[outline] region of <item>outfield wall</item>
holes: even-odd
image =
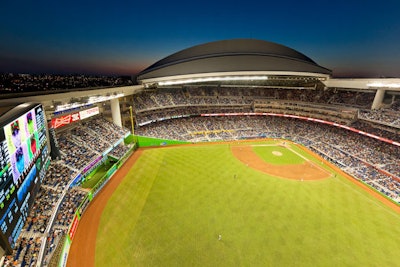
[[[139,148],[140,147],[145,147],[162,146],[171,145],[186,144],[190,144],[190,142],[175,140],[162,139],[149,137],[141,136],[135,136]]]

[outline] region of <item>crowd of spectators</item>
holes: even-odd
[[[103,152],[104,151],[112,145],[111,143],[106,140],[107,137],[99,134],[87,127],[78,126],[71,130],[72,137],[73,135],[74,139],[77,139],[77,142],[82,142],[87,145],[91,149],[99,153]]]
[[[24,230],[25,228],[26,232],[39,233],[43,234],[45,231],[50,217],[53,211],[54,206],[53,205],[60,197],[63,191],[59,190],[56,190],[52,188],[41,186],[38,193],[34,203],[26,220]]]
[[[42,266],[54,266],[58,265],[58,260],[60,259],[53,258],[53,255],[60,255],[61,252],[63,247],[63,241],[65,240],[68,228],[59,229],[56,227],[52,227],[51,230],[47,236],[46,243],[45,251],[46,253],[43,258],[42,262]]]
[[[70,166],[76,170],[80,170],[84,168],[88,163],[92,161],[100,155],[100,154],[89,148],[90,144],[84,142],[76,138],[69,132],[65,132],[63,133],[57,133],[57,137],[59,146],[61,151],[65,154],[64,160],[66,164]]]
[[[359,130],[373,134],[380,137],[395,141],[400,142],[400,128],[398,128],[387,126],[381,124],[363,120],[357,120],[350,124],[350,126]]]
[[[122,142],[122,140],[130,131],[114,124],[99,116],[90,120],[79,123],[71,129],[67,129],[61,132],[56,133],[58,142],[65,164],[71,168],[71,171],[81,171],[92,161],[102,155],[105,151],[113,149],[113,148],[117,142]]]
[[[384,138],[396,141],[400,140],[400,118],[396,110],[400,108],[400,101],[393,98],[390,108],[375,110],[370,110],[375,94],[371,91],[364,91],[324,88],[325,89],[308,88],[301,90],[295,89],[244,87],[193,86],[189,87],[163,88],[156,90],[145,90],[134,95],[135,121],[138,128],[150,123],[183,117],[193,116],[206,113],[237,113],[264,112],[288,114],[322,119],[347,125],[376,135]]]
[[[36,196],[35,201],[30,211],[20,236],[16,244],[12,255],[8,256],[5,263],[5,266],[36,266],[39,251],[45,235],[45,231],[52,213],[55,212],[54,208],[54,204],[58,201],[61,196],[62,192],[45,186],[41,186]]]
[[[64,229],[68,228],[72,221],[72,219],[74,215],[77,208],[84,198],[88,192],[89,191],[85,190],[79,188],[73,187],[72,189],[68,191],[64,197],[62,202],[59,208],[54,222],[54,226],[53,227],[57,228]]]
[[[201,141],[232,140],[247,138],[257,138],[264,137],[289,139],[312,148],[357,178],[376,188],[396,201],[400,203],[399,188],[400,172],[400,147],[341,128],[319,123],[281,117],[259,116],[230,116],[228,117],[193,117],[168,120],[143,126],[136,129],[136,134],[161,138],[183,140],[192,142]]]
[[[16,74],[9,73],[5,74],[0,74],[0,93],[20,93],[27,92],[50,91],[58,91],[75,89],[90,88],[114,87],[121,86],[128,86],[133,84],[131,77],[127,76],[104,76],[82,75],[57,75],[43,74],[39,75],[31,74]]]
[[[12,255],[6,257],[4,266],[36,266],[40,249],[45,241],[44,256],[41,266],[50,266],[52,257],[57,248],[61,251],[62,244],[77,209],[88,193],[88,189],[83,189],[78,186],[71,186],[72,182],[81,172],[83,167],[89,164],[95,155],[100,155],[109,148],[114,146],[113,141],[121,140],[129,131],[113,124],[100,117],[96,117],[87,125],[78,124],[71,129],[56,133],[62,156],[60,160],[52,161],[39,189],[28,215],[24,226],[16,245]],[[111,151],[114,157],[121,157],[128,151],[129,147],[125,146],[122,142]],[[89,125],[95,125],[96,131],[87,126]],[[99,141],[108,143],[104,146],[100,146]],[[100,137],[105,135],[106,139]]]
[[[138,125],[144,125],[152,122],[161,121],[167,119],[199,114],[216,113],[243,113],[254,112],[250,105],[246,106],[233,106],[235,107],[229,106],[222,107],[202,106],[198,106],[190,107],[192,106],[172,108],[154,110],[150,110],[141,113],[137,115],[136,120]]]
[[[76,211],[78,207],[86,196],[89,191],[76,187],[69,189],[62,200],[58,210],[51,230],[48,236],[46,244],[46,254],[44,258],[43,265],[45,266],[49,264],[51,260],[54,250],[55,252],[56,247],[62,245],[60,242],[67,233],[68,229],[71,224],[74,217]]]
[[[100,116],[99,116],[91,120],[82,122],[82,126],[85,127],[85,131],[90,135],[95,135],[102,142],[106,140],[107,143],[112,144],[113,144],[118,141],[122,138],[130,131],[122,127],[120,127],[108,121],[102,117]],[[96,142],[95,145],[97,145]]]
[[[372,110],[360,110],[358,115],[360,119],[363,119],[368,121],[372,121],[379,124],[382,124],[400,129],[400,117],[398,111],[396,111],[389,109],[376,109]]]
[[[331,146],[332,145],[327,144],[323,145],[321,143],[317,143],[313,146],[313,150],[327,157],[326,158],[334,163],[339,166],[348,173],[360,180],[361,180],[385,195],[400,203],[400,184],[398,180],[399,176],[395,177],[379,168],[373,166],[366,161],[359,158],[358,157]]]
[[[304,102],[312,102],[324,104],[338,104],[342,106],[362,107],[367,108],[371,105],[375,95],[373,92],[351,91],[326,89],[316,90],[306,89],[302,90],[294,89],[269,88],[229,87],[201,87],[197,88],[182,88],[151,90],[144,91],[134,96],[134,103],[136,111],[142,111],[147,109],[162,108],[184,105],[184,106],[207,105],[244,105],[252,104],[255,99],[273,99],[290,100]]]
[[[78,175],[79,172],[65,165],[63,161],[55,161],[50,164],[48,171],[47,171],[45,179],[43,179],[42,184],[43,185],[54,189],[63,191],[67,185],[70,180]]]
[[[23,266],[33,266],[31,267],[37,266],[38,255],[40,250],[42,240],[40,238],[36,238],[30,237],[32,238],[21,237],[14,250],[14,254],[7,256],[2,266],[10,267]]]
[[[397,100],[396,100],[391,104],[390,109],[394,111],[400,111],[400,100],[398,97]]]
[[[127,153],[130,148],[128,146],[124,145],[117,145],[119,146],[115,146],[108,154],[116,158],[121,158]]]
[[[326,117],[326,113],[330,114],[332,119],[344,115],[348,118],[352,119],[356,113],[351,110],[342,111],[344,107],[356,109],[363,108],[365,109],[370,107],[374,98],[374,92],[368,92],[325,89],[305,89],[301,90],[297,89],[236,87],[198,87],[194,88],[165,88],[157,90],[146,90],[134,95],[134,99],[135,117],[137,124],[141,125],[151,121],[155,121],[170,117],[206,113],[241,112],[257,112],[257,106],[264,101],[289,101],[290,105],[288,109],[287,104],[280,108],[288,112],[303,114],[305,116],[313,112],[315,116],[320,115]],[[274,112],[274,109],[270,108],[270,112]],[[265,108],[262,112],[268,112]],[[303,105],[307,102],[307,106]]]

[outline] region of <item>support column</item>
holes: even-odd
[[[379,88],[381,89],[377,89],[372,105],[371,109],[376,109],[380,108],[381,105],[385,94],[385,89]]]
[[[117,99],[111,99],[111,108],[113,123],[121,127],[122,127],[121,115],[120,110],[119,99],[115,98]]]

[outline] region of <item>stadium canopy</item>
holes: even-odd
[[[275,43],[253,39],[234,39],[207,43],[191,47],[178,52],[164,58],[155,63],[138,74],[137,81],[145,86],[154,85],[158,86],[206,82],[213,81],[252,80],[267,80],[273,77],[296,77],[313,78],[321,80],[328,79],[331,75],[331,70],[321,66],[305,55],[291,48]]]

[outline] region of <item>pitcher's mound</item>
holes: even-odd
[[[283,155],[282,152],[278,151],[272,151],[272,154],[276,156],[282,156]]]

